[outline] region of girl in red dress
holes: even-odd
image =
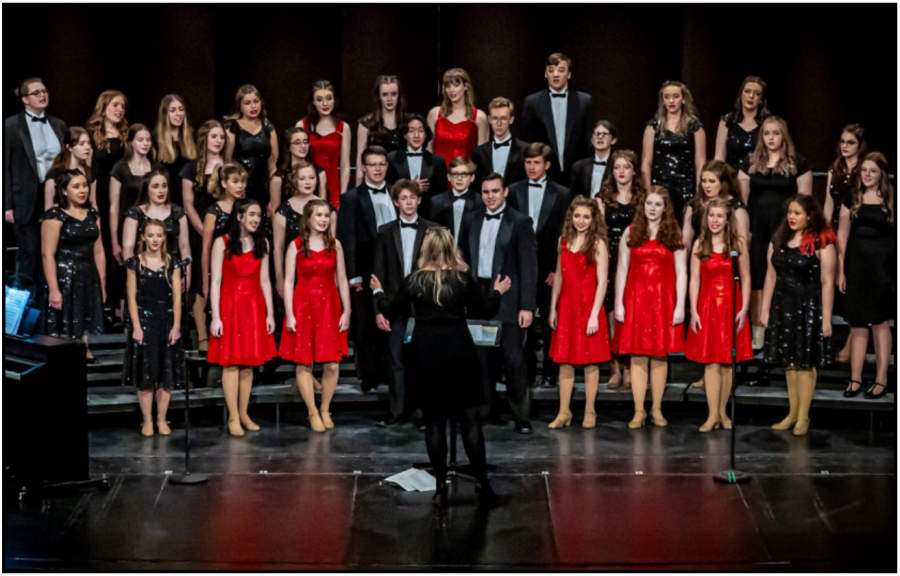
[[[427,122],[434,136],[429,149],[436,155],[445,159],[448,169],[452,159],[461,156],[468,160],[472,159],[472,153],[475,147],[488,141],[489,135],[489,127],[486,115],[474,107],[474,93],[469,76],[465,70],[458,68],[453,68],[444,73],[443,80],[443,100],[441,106],[432,108],[428,113]]]
[[[268,246],[264,230],[260,225],[263,213],[258,201],[249,199],[236,202],[229,223],[229,232],[215,241],[212,251],[211,305],[212,317],[210,332],[212,338],[208,353],[208,362],[223,365],[223,388],[229,413],[228,428],[231,435],[244,436],[244,429],[255,431],[260,429],[249,417],[247,413],[253,378],[252,367],[261,365],[275,356],[276,351],[273,334],[275,327],[268,259]]]
[[[549,323],[552,329],[550,357],[560,365],[560,408],[558,416],[548,427],[554,429],[570,425],[572,418],[569,408],[574,382],[576,365],[584,365],[586,405],[582,428],[593,428],[596,424],[595,402],[599,381],[598,363],[610,361],[610,349],[603,300],[606,290],[609,257],[606,236],[605,222],[596,202],[584,197],[576,197],[568,209],[559,248],[559,258],[552,291]]]
[[[299,123],[306,131],[309,136],[311,149],[310,155],[313,162],[325,172],[328,200],[336,209],[339,207],[341,194],[348,189],[350,177],[350,156],[352,135],[344,122],[333,116],[337,101],[334,88],[330,81],[321,80],[314,83],[307,116]]]
[[[625,231],[621,240],[616,281],[616,325],[613,347],[618,354],[631,354],[632,387],[635,405],[635,416],[627,426],[632,429],[641,428],[646,420],[644,404],[649,379],[652,390],[651,418],[656,426],[666,426],[667,422],[661,413],[661,403],[664,392],[667,372],[666,354],[684,352],[684,332],[682,328],[687,277],[681,231],[675,216],[672,201],[664,188],[652,185],[644,198],[643,205],[636,213],[632,225]]]
[[[738,331],[736,343],[737,361],[751,360],[753,355],[749,330],[746,325],[746,316],[749,310],[751,290],[749,267],[749,256],[738,230],[735,205],[726,197],[715,197],[710,200],[704,210],[700,225],[700,234],[692,249],[690,283],[691,319],[685,354],[687,358],[706,365],[704,377],[709,414],[707,420],[698,430],[705,433],[721,426],[731,430],[732,423],[725,412],[732,385],[731,353],[734,324],[737,323]],[[731,257],[732,252],[739,254],[741,284],[735,293]]]
[[[333,237],[329,205],[324,200],[313,199],[304,206],[300,236],[291,243],[287,251],[284,287],[285,319],[279,356],[297,364],[296,375],[299,390],[309,412],[311,428],[318,433],[335,427],[328,411],[337,386],[340,359],[349,355],[347,337],[351,312],[349,287],[341,244]],[[321,408],[316,409],[312,371],[313,363],[324,363],[322,383]]]

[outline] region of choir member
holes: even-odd
[[[182,188],[176,184],[180,182],[181,173],[188,162],[197,158],[197,149],[193,130],[188,119],[185,102],[179,95],[169,94],[163,98],[160,104],[157,122],[153,135],[153,140],[157,155],[157,159],[168,172],[171,185],[170,195],[172,203],[183,207]]]
[[[429,213],[429,219],[447,228],[452,232],[456,242],[458,243],[460,226],[466,214],[484,205],[480,193],[473,183],[476,169],[475,163],[459,155],[451,161],[449,169],[449,178],[451,186],[451,190],[438,194],[433,198]]]
[[[407,145],[388,154],[388,169],[387,182],[393,183],[401,179],[410,179],[418,184],[422,194],[422,203],[419,211],[428,215],[432,198],[447,190],[447,179],[448,163],[452,158],[448,159],[438,156],[427,149],[432,139],[432,131],[424,117],[416,113],[407,115],[407,121],[401,128],[401,134]]]
[[[704,211],[709,202],[715,198],[722,198],[733,205],[736,222],[736,232],[746,246],[749,238],[749,216],[746,208],[741,199],[741,193],[736,171],[727,163],[716,160],[710,160],[705,163],[701,171],[700,186],[700,192],[685,206],[682,229],[683,242],[686,247],[693,245],[694,238],[698,237],[703,224],[702,220]]]
[[[826,219],[834,230],[838,229],[840,222],[840,208],[846,195],[851,194],[856,186],[860,170],[860,158],[864,157],[868,151],[865,135],[865,130],[860,124],[851,124],[844,127],[841,133],[838,149],[838,154],[828,171],[826,187],[828,193],[825,196],[823,209]]]
[[[126,260],[135,255],[135,248],[141,236],[141,231],[149,220],[158,220],[164,224],[167,239],[166,246],[174,261],[181,261],[191,258],[191,253],[187,218],[182,208],[171,202],[168,181],[168,170],[161,168],[150,173],[145,176],[138,199],[134,206],[126,212],[123,228],[123,255]],[[185,287],[190,281],[190,269],[186,268],[182,275]]]
[[[356,186],[360,185],[363,179],[362,162],[361,156],[364,149],[371,145],[380,146],[390,153],[400,149],[403,143],[402,128],[407,119],[406,106],[406,100],[400,80],[396,75],[378,75],[375,82],[373,107],[371,112],[359,119],[357,133]]]
[[[485,114],[474,106],[475,99],[474,90],[468,73],[460,68],[453,68],[446,71],[443,76],[442,87],[443,99],[441,105],[430,110],[427,116],[427,124],[434,135],[434,139],[429,145],[434,154],[443,158],[447,164],[455,157],[460,156],[470,160],[475,147],[488,141],[490,129]]]
[[[291,182],[289,176],[295,167],[302,163],[312,163],[310,140],[306,130],[301,126],[295,126],[287,131],[284,136],[284,149],[281,155],[281,164],[272,176],[269,185],[271,202],[278,206],[291,197],[296,191],[291,188]],[[328,196],[327,187],[327,178],[322,168],[313,163],[316,179],[315,196],[327,201]]]
[[[759,129],[762,122],[770,113],[767,107],[766,84],[761,78],[754,76],[748,76],[743,81],[735,102],[733,110],[721,118],[719,122],[716,137],[714,158],[719,161],[724,162],[736,170],[739,169],[740,161],[755,150],[759,139]]]
[[[227,138],[224,156],[226,162],[237,162],[243,166],[248,175],[245,194],[248,199],[258,200],[266,211],[265,217],[271,218],[277,206],[270,202],[268,187],[269,178],[275,173],[278,157],[278,144],[274,126],[268,121],[265,104],[257,88],[248,84],[240,87],[236,93],[232,113],[223,120]]]
[[[95,206],[96,200],[95,172],[90,167],[92,148],[90,136],[83,127],[73,126],[66,130],[62,142],[63,146],[46,175],[44,189],[44,206],[46,211],[52,207],[56,197],[55,179],[64,171],[75,170],[85,175],[91,186],[91,203]]]
[[[617,142],[617,131],[615,126],[607,120],[601,120],[595,124],[591,137],[591,141],[594,151],[593,157],[580,160],[573,164],[570,185],[571,197],[582,196],[588,198],[593,198],[597,196],[603,184],[609,180],[613,171],[610,161],[611,148]]]
[[[142,124],[134,124],[129,129],[128,139],[126,140],[124,157],[112,168],[109,190],[109,218],[113,247],[113,256],[119,264],[124,264],[123,247],[123,226],[126,214],[137,202],[146,175],[155,170],[166,170],[155,160],[150,129]]]
[[[515,119],[514,115],[515,107],[511,101],[503,97],[495,97],[488,105],[489,122],[493,132],[491,141],[478,146],[473,150],[472,159],[476,167],[475,183],[476,189],[480,189],[481,180],[489,173],[493,172],[500,173],[507,182],[518,182],[525,179],[524,154],[527,142],[514,138],[509,131]]]
[[[341,194],[349,189],[350,175],[350,156],[352,135],[346,124],[334,115],[337,104],[336,92],[332,83],[326,80],[319,80],[313,84],[307,116],[298,123],[308,134],[310,141],[312,161],[324,171],[328,193],[327,200],[337,209],[342,201]]]
[[[215,240],[226,234],[234,205],[239,200],[245,198],[245,192],[248,176],[246,171],[241,164],[231,162],[224,164],[219,164],[210,176],[207,188],[215,201],[209,207],[204,215],[202,236],[201,273],[203,277],[202,291],[205,298],[209,297],[210,264],[211,252]]]

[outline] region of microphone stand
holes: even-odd
[[[731,363],[732,375],[732,384],[730,398],[732,426],[731,430],[730,461],[730,466],[728,470],[719,472],[714,475],[714,481],[728,484],[745,483],[751,481],[751,476],[744,472],[736,470],[736,419],[735,415],[737,379],[736,344],[738,328],[736,320],[737,300],[740,278],[739,267],[737,263],[737,253],[733,251],[730,255],[732,263],[733,275],[733,297]]]

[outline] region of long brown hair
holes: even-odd
[[[752,83],[758,84],[762,89],[762,93],[755,118],[759,125],[763,119],[771,114],[767,107],[767,85],[759,76],[747,76],[742,82],[739,90],[737,94],[732,112],[726,115],[726,123],[740,123],[743,119],[743,103],[742,98],[743,92],[747,84]]]
[[[861,159],[867,154],[868,150],[865,135],[865,129],[859,124],[851,124],[846,126],[842,129],[841,134],[848,133],[852,134],[858,140],[857,163],[851,171],[846,160],[841,153],[840,142],[837,148],[837,156],[831,166],[833,172],[832,177],[832,182],[851,172],[858,176],[861,165]]]
[[[684,83],[671,80],[664,82],[658,93],[658,106],[655,118],[657,122],[656,130],[658,134],[664,134],[667,130],[667,112],[663,97],[663,93],[666,88],[672,87],[676,87],[681,90],[683,101],[680,113],[680,121],[679,126],[675,133],[680,134],[687,134],[690,124],[697,120],[697,112],[693,102],[693,98],[690,91]]]
[[[724,247],[724,252],[727,256],[732,252],[742,253],[742,247],[738,233],[735,212],[735,205],[727,199],[720,196],[710,199],[703,211],[699,236],[697,240],[698,249],[695,255],[702,261],[711,259],[713,254],[713,233],[709,230],[708,217],[711,209],[717,208],[726,210],[726,225],[723,231]]]
[[[294,135],[301,133],[307,136],[309,140],[309,135],[306,129],[301,126],[296,126],[286,130],[284,133],[283,144],[283,150],[280,157],[282,161],[280,167],[283,172],[288,173],[293,169],[293,157],[290,149],[292,144],[292,139]],[[304,159],[308,161],[311,155],[311,146],[310,146]]]
[[[311,219],[315,211],[319,207],[327,208],[330,212],[331,207],[329,203],[319,198],[315,198],[308,201],[304,207],[300,226],[301,250],[306,258],[311,258],[310,244],[309,240],[312,233]],[[336,242],[329,225],[322,234],[324,244],[327,251],[334,250],[336,246]]]
[[[254,94],[260,99],[260,109],[259,118],[264,126],[268,123],[265,104],[264,100],[256,87],[250,84],[245,84],[238,89],[235,95],[235,99],[232,111],[225,119],[232,119],[236,120],[242,118],[241,105],[244,97],[249,94]]]
[[[315,92],[322,90],[330,91],[334,97],[334,105],[331,116],[335,119],[336,126],[338,122],[337,116],[334,113],[338,105],[338,96],[333,84],[327,80],[319,80],[314,83],[310,92],[309,101],[306,120],[309,127],[313,132],[316,132],[318,122],[321,120],[318,111],[315,105]]]
[[[367,121],[369,134],[367,144],[381,144],[386,132],[382,111],[382,106],[380,98],[380,89],[382,85],[397,84],[398,90],[398,101],[395,111],[395,122],[398,127],[404,123],[406,119],[406,99],[402,84],[397,75],[380,75],[376,77],[374,89],[374,98],[372,111],[367,117]]]
[[[683,248],[682,233],[674,212],[674,207],[671,199],[665,188],[655,185],[650,187],[644,196],[642,204],[637,207],[631,227],[627,244],[629,248],[635,248],[641,246],[650,240],[650,229],[646,218],[644,204],[649,196],[655,194],[661,197],[664,203],[664,213],[658,228],[656,240],[667,249],[674,252]]]
[[[577,196],[571,203],[566,213],[562,234],[565,244],[560,242],[559,249],[560,255],[564,249],[569,249],[576,243],[578,234],[573,221],[574,213],[577,208],[585,208],[590,211],[591,223],[585,234],[585,241],[580,248],[579,253],[586,256],[588,264],[596,264],[596,250],[601,241],[608,249],[607,231],[604,218],[596,202],[583,196]]]
[[[881,200],[881,211],[888,215],[888,220],[890,224],[894,224],[894,189],[889,174],[889,167],[885,156],[879,152],[875,151],[861,156],[857,164],[857,170],[861,169],[862,163],[866,161],[872,162],[876,164],[881,172],[877,195]],[[863,203],[863,197],[866,189],[858,177],[856,185],[853,189],[852,196],[851,218],[857,217],[860,207]]]
[[[296,183],[300,170],[311,168],[315,175],[316,171],[316,167],[313,163],[306,160],[301,160],[295,165],[287,173],[282,181],[283,191],[282,197],[286,199],[296,196],[299,192],[299,187]],[[317,191],[313,190],[313,195],[315,195]]]
[[[632,179],[631,190],[631,204],[635,206],[639,206],[645,193],[639,172],[639,162],[637,154],[630,150],[617,150],[611,154],[607,166],[607,170],[614,171],[616,159],[624,159],[629,163],[635,173]],[[618,187],[614,178],[606,178],[597,194],[605,206],[617,206]]]
[[[736,174],[734,168],[724,162],[716,160],[708,160],[703,166],[701,170],[701,180],[702,178],[702,173],[707,172],[714,174],[719,181],[721,188],[718,197],[727,199],[730,202],[736,204],[741,198],[740,190]],[[698,191],[687,205],[691,207],[693,213],[699,213],[703,212],[705,203],[707,203],[706,194]]]
[[[158,219],[148,219],[140,229],[138,236],[137,245],[138,262],[140,268],[144,268],[143,255],[148,249],[143,237],[145,232],[149,227],[154,226],[161,228],[163,232],[163,238],[160,247],[160,256],[164,263],[165,270],[164,275],[170,288],[171,282],[168,272],[172,264],[172,260],[168,252],[167,245],[167,237],[165,223]]]
[[[72,157],[72,153],[69,148],[77,145],[82,136],[86,136],[90,143],[90,135],[85,128],[77,126],[72,126],[67,129],[64,135],[61,152],[55,158],[50,170],[58,169],[67,170],[70,161]],[[87,161],[80,166],[89,183],[91,182],[91,167]]]
[[[190,160],[197,158],[197,147],[194,140],[193,130],[190,125],[185,102],[179,95],[169,94],[162,99],[158,112],[158,118],[154,135],[160,161],[171,165],[176,161],[173,132],[177,132],[179,136],[178,140],[182,156]],[[169,120],[168,109],[173,101],[179,102],[185,109],[184,120],[180,127],[173,127]]]
[[[196,148],[199,148],[196,164],[195,176],[195,180],[201,190],[208,193],[206,186],[208,181],[206,171],[207,162],[208,140],[209,134],[213,129],[218,128],[225,132],[222,123],[217,120],[209,120],[202,124],[197,133],[197,139]]]
[[[441,296],[445,291],[444,282],[451,276],[457,277],[461,274],[466,272],[469,268],[456,248],[452,233],[446,227],[432,227],[427,230],[423,239],[418,263],[418,270],[413,273],[408,280],[410,284],[423,294],[430,289],[435,303],[441,307]]]
[[[773,169],[773,173],[780,174],[786,177],[797,174],[797,155],[795,147],[789,133],[786,121],[777,116],[773,115],[767,117],[760,126],[759,140],[755,149],[749,156],[749,162],[750,166],[748,174],[760,173],[769,174],[768,161],[769,153],[763,138],[764,127],[768,124],[778,124],[782,132],[783,141],[779,161]]]
[[[106,135],[105,122],[106,115],[105,114],[106,109],[113,99],[120,96],[124,102],[124,107],[127,113],[128,103],[127,98],[123,92],[116,90],[108,90],[101,93],[98,98],[91,116],[85,124],[85,127],[91,135],[95,147],[99,149],[110,150],[110,144]],[[129,132],[129,127],[125,114],[122,119],[115,125],[120,138],[125,139]]]
[[[151,182],[154,177],[161,176],[165,178],[168,187],[168,191],[166,201],[166,205],[171,205],[172,191],[168,171],[162,167],[153,169],[142,177],[141,188],[134,206],[150,205],[150,188]]]
[[[125,162],[130,162],[134,156],[134,147],[133,142],[139,132],[146,131],[151,137],[151,146],[149,152],[148,150],[147,158],[152,161],[155,157],[155,151],[152,142],[152,133],[148,126],[138,123],[129,127],[127,138],[125,142],[125,149],[123,158]]]
[[[442,93],[441,116],[445,118],[449,117],[452,113],[453,109],[453,105],[446,93],[446,86],[453,84],[463,84],[467,89],[464,95],[464,101],[466,109],[466,119],[473,119],[475,95],[469,75],[463,68],[451,68],[444,73],[442,83]]]

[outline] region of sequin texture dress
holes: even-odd
[[[615,302],[615,285],[620,241],[624,232],[631,224],[634,217],[635,209],[633,204],[620,204],[607,204],[604,208],[604,218],[607,228],[609,251],[608,284],[604,304],[607,310],[614,310]]]
[[[696,119],[691,122],[683,135],[665,130],[658,130],[659,122],[655,119],[646,124],[654,129],[653,156],[651,167],[651,184],[664,187],[672,199],[676,215],[680,217],[687,202],[696,194],[695,133],[702,128],[702,124]]]
[[[185,217],[185,213],[180,206],[172,204],[170,207],[170,215],[164,220],[166,239],[166,249],[170,256],[176,260],[180,260],[180,254],[178,242],[180,234],[180,227],[181,219]],[[137,221],[137,225],[135,243],[136,251],[142,230],[145,225],[150,219],[140,206],[133,206],[126,214],[126,219],[132,219]]]
[[[757,146],[760,128],[764,117],[760,116],[756,118],[757,126],[753,129],[749,131],[745,130],[741,125],[739,119],[735,118],[735,114],[732,112],[722,117],[720,121],[724,122],[727,129],[726,150],[726,163],[736,170],[739,169],[740,162],[751,153]]]

